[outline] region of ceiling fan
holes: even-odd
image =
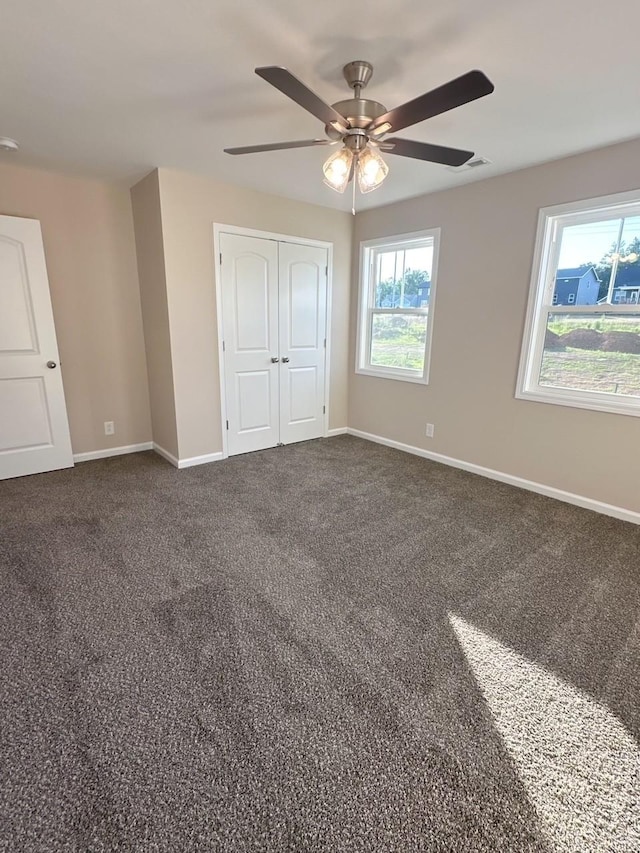
[[[342,145],[341,149],[330,156],[323,166],[324,182],[337,192],[343,192],[356,173],[361,192],[369,192],[379,187],[388,173],[388,167],[380,155],[380,151],[450,166],[461,166],[473,156],[473,152],[395,137],[387,138],[388,132],[395,132],[489,94],[494,90],[493,84],[481,71],[473,70],[392,110],[378,102],[361,96],[372,75],[374,67],[367,61],[353,61],[344,66],[343,73],[348,85],[354,90],[352,98],[329,105],[284,67],[270,66],[256,68],[255,73],[286,95],[324,123],[327,138],[311,139],[223,149],[233,155],[316,146]]]

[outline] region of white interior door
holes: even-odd
[[[328,252],[326,248],[281,242],[279,246],[279,332],[281,365],[280,374],[280,442],[285,444],[322,437],[324,430],[325,353]]]
[[[73,466],[72,452],[40,224],[37,220],[0,216],[0,479],[14,477]]]
[[[222,258],[221,273],[225,383],[228,447],[229,456],[275,446],[279,441],[278,282],[278,245],[275,241],[232,234],[221,234],[220,246]]]
[[[320,437],[324,434],[325,356],[328,252],[326,248],[235,234],[220,233],[222,318],[225,392],[227,419],[228,454],[232,455]]]

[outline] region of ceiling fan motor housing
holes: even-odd
[[[360,97],[360,92],[368,83],[373,73],[373,66],[368,62],[359,60],[351,62],[344,66],[343,73],[346,81],[354,90],[355,97],[334,103],[333,108],[348,121],[350,128],[366,128],[375,119],[387,112],[386,107],[378,102]],[[343,138],[343,134],[330,125],[326,125],[325,130],[328,137],[333,140],[339,140]]]
[[[351,127],[356,127],[365,128],[375,119],[387,112],[386,107],[378,102],[372,100],[357,98],[337,102],[332,105],[334,109],[348,120]]]

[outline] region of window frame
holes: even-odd
[[[640,314],[639,305],[621,305],[614,302],[591,305],[552,305],[561,244],[557,233],[564,227],[591,222],[599,222],[618,213],[622,216],[640,215],[640,189],[541,208],[539,212],[530,286],[515,397],[519,399],[640,417],[640,397],[628,397],[597,391],[584,391],[540,385],[538,380],[541,366],[549,314],[604,315],[620,316],[626,314]]]
[[[439,254],[441,227],[435,227],[414,232],[377,238],[360,242],[360,254],[356,354],[355,373],[362,375],[427,385],[429,381]],[[429,239],[433,240],[433,258],[430,279],[429,302],[427,308],[376,308],[372,271],[372,262],[376,250],[383,248],[389,251],[411,248],[411,244],[418,244]],[[427,316],[427,324],[423,368],[420,373],[409,369],[371,365],[370,360],[371,334],[373,318],[376,314],[389,315],[393,314],[406,315]]]

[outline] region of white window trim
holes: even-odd
[[[429,381],[438,266],[440,235],[442,230],[438,227],[360,242],[360,256],[355,373],[362,375],[426,385]],[[368,290],[369,284],[369,260],[371,250],[382,247],[392,250],[396,248],[406,248],[407,242],[424,240],[428,238],[433,238],[433,258],[430,279],[429,304],[427,309],[385,309],[384,313],[415,314],[427,314],[427,325],[424,364],[422,375],[400,368],[361,366],[367,363],[367,355],[370,345],[370,334]]]
[[[601,392],[590,392],[544,386],[539,386],[535,374],[541,363],[546,325],[545,310],[554,313],[601,315],[608,312],[617,314],[639,314],[638,305],[552,305],[552,295],[555,288],[555,279],[546,280],[550,270],[557,270],[560,245],[555,239],[556,217],[562,216],[565,220],[563,226],[591,221],[600,221],[605,208],[640,207],[640,189],[627,192],[542,208],[539,213],[530,287],[515,397],[520,399],[625,415],[640,416],[640,398],[626,397],[621,399],[618,395]],[[591,217],[584,216],[589,209],[594,209]],[[569,217],[573,212],[576,217]]]

